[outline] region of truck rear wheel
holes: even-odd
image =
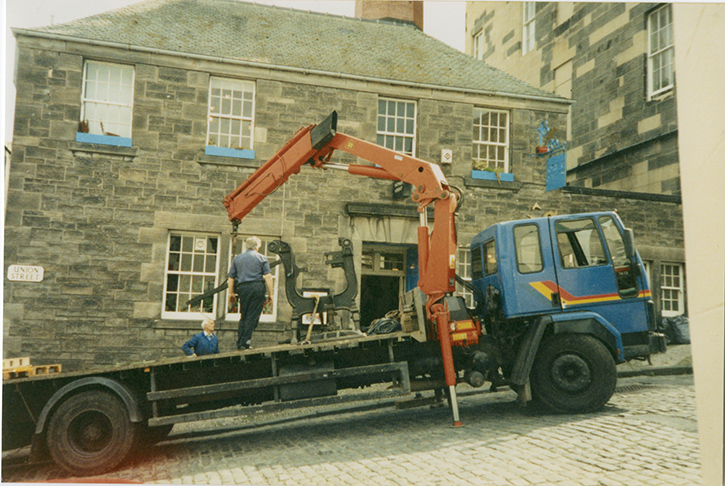
[[[616,366],[613,358],[604,345],[592,336],[581,334],[562,334],[553,336],[541,343],[531,373],[531,385],[533,398],[553,410],[566,413],[587,413],[601,409],[613,395],[616,385]]]
[[[48,426],[47,441],[50,454],[56,463],[72,474],[83,476],[104,473],[114,468],[128,457],[138,441],[140,429],[139,425],[131,422],[124,403],[115,395],[107,391],[93,390],[73,395],[60,405],[52,417]]]

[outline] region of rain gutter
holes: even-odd
[[[66,41],[99,46],[117,48],[126,50],[171,56],[251,67],[284,71],[308,75],[318,75],[346,79],[371,82],[416,88],[492,96],[506,97],[525,100],[553,102],[572,104],[573,100],[563,98],[532,95],[516,94],[503,91],[494,91],[479,89],[452,87],[430,84],[403,81],[337,72],[299,68],[281,65],[191,53],[139,46],[122,43],[89,39],[34,31],[23,29],[12,29],[15,36],[21,34],[30,37],[39,37],[53,40]]]

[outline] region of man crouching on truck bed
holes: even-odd
[[[238,294],[239,298],[239,311],[241,315],[238,329],[237,350],[250,349],[252,335],[258,324],[265,303],[272,303],[273,289],[273,280],[268,259],[257,251],[261,246],[261,240],[253,235],[245,240],[247,251],[234,256],[228,276],[229,302],[233,303]],[[265,283],[269,296],[265,298]]]
[[[187,356],[200,356],[210,354],[219,354],[218,338],[213,334],[215,327],[215,323],[212,319],[206,318],[201,325],[203,332],[195,335],[188,341],[182,345],[182,349]]]

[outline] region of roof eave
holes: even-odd
[[[556,96],[544,96],[471,88],[440,85],[374,77],[347,73],[310,69],[246,60],[169,50],[108,41],[43,32],[13,27],[12,31],[16,38],[19,34],[31,37],[37,37],[52,40],[67,41],[102,47],[111,47],[125,50],[172,56],[252,67],[285,71],[308,75],[312,74],[361,81],[380,83],[422,89],[433,89],[443,91],[501,97],[526,100],[567,104],[572,104],[574,101]]]

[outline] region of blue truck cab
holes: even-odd
[[[591,213],[544,217],[495,224],[475,236],[471,242],[471,282],[477,291],[481,321],[489,340],[498,347],[499,355],[514,355],[507,363],[510,381],[515,384],[526,385],[530,374],[535,395],[541,384],[534,381],[537,375],[564,394],[573,393],[577,387],[596,386],[592,382],[584,383],[606,359],[604,352],[611,355],[612,365],[632,359],[642,359],[665,349],[664,337],[656,331],[654,306],[641,259],[635,249],[631,230],[626,229],[615,212]],[[589,351],[576,350],[578,347],[595,350],[602,357],[592,358]],[[606,387],[614,389],[610,379]]]

